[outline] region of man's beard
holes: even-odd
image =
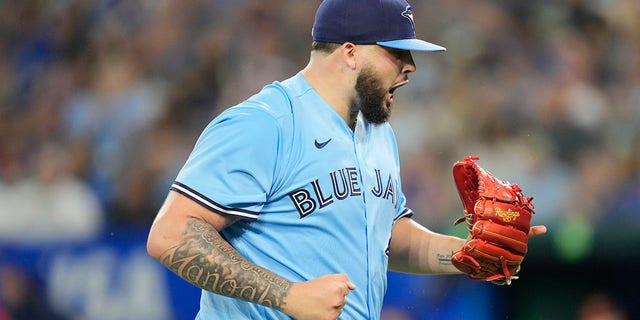
[[[390,116],[390,110],[384,107],[383,104],[388,91],[383,89],[381,82],[374,74],[370,68],[364,68],[358,76],[355,88],[357,96],[351,104],[351,111],[354,112],[360,111],[365,119],[372,124],[381,124],[387,122]]]

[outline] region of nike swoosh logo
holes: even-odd
[[[314,142],[316,148],[321,149],[325,147],[332,139],[331,138],[326,141],[322,142],[318,142],[317,138]]]

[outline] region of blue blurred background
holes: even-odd
[[[306,65],[310,46],[310,31],[319,1],[281,0],[145,0],[129,1],[107,0],[0,0],[0,320],[37,319],[194,319],[200,293],[145,255],[146,233],[170,185],[204,126],[222,110],[239,102],[272,81],[285,79]],[[519,280],[505,288],[456,276],[414,276],[391,273],[383,320],[432,319],[640,319],[637,267],[640,257],[640,6],[637,0],[433,0],[412,2],[418,36],[449,48],[445,53],[413,54],[418,70],[396,96],[392,119],[399,141],[403,168],[403,187],[417,220],[437,232],[465,236],[464,228],[451,225],[461,214],[461,206],[451,176],[451,164],[466,155],[480,156],[480,165],[502,178],[519,184],[537,205],[534,223],[548,225],[549,234],[533,239]]]

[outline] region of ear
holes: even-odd
[[[346,42],[340,47],[342,60],[350,69],[355,70],[357,66],[356,59],[357,56],[359,52],[358,48],[355,44],[348,42]]]

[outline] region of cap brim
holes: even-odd
[[[446,51],[446,48],[418,39],[400,39],[402,40],[397,40],[377,42],[378,45],[399,49],[415,51],[435,52],[440,51]]]

